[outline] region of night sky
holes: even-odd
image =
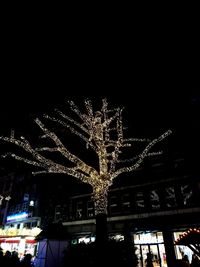
[[[148,128],[159,128],[163,129],[169,127],[182,128],[180,127],[189,128],[193,125],[198,126],[200,94],[200,88],[194,87],[188,84],[183,87],[181,83],[179,88],[173,86],[169,89],[165,86],[158,88],[158,86],[154,87],[151,83],[143,87],[134,82],[127,87],[126,84],[117,83],[115,80],[113,84],[109,89],[107,85],[101,89],[99,84],[88,87],[83,83],[83,89],[81,84],[75,88],[69,84],[67,84],[61,88],[53,85],[49,90],[38,87],[34,91],[30,81],[30,89],[23,87],[24,93],[20,88],[13,92],[6,91],[1,95],[0,104],[0,112],[1,130],[11,127],[24,127],[24,120],[31,119],[37,116],[42,116],[42,114],[51,112],[55,108],[66,109],[68,100],[74,100],[81,108],[85,99],[88,98],[93,101],[94,107],[98,109],[102,98],[106,97],[111,107],[119,106],[124,107],[124,116],[130,126],[132,125],[143,129]]]
[[[98,108],[103,97],[107,97],[111,107],[124,107],[124,122],[129,130],[129,136],[144,137],[150,136],[152,138],[157,136],[169,129],[173,129],[173,137],[175,148],[182,153],[197,153],[199,142],[200,131],[199,114],[200,100],[197,88],[188,87],[186,92],[176,91],[179,93],[163,90],[158,91],[154,90],[146,91],[147,88],[133,89],[124,88],[120,93],[116,92],[112,94],[107,94],[103,92],[97,91],[95,96],[89,92],[78,95],[78,89],[70,91],[70,89],[66,90],[66,94],[60,90],[51,91],[43,94],[31,91],[27,94],[20,93],[11,98],[7,94],[1,98],[2,103],[0,111],[1,129],[1,133],[10,133],[10,128],[14,129],[22,134],[30,134],[38,126],[32,121],[37,117],[41,118],[44,113],[50,114],[55,108],[59,108],[67,113],[69,110],[67,100],[74,100],[77,105],[82,107],[84,98],[89,98],[93,101],[94,106]]]
[[[111,106],[125,106],[124,117],[132,135],[150,136],[154,137],[171,128],[174,134],[174,143],[181,152],[185,150],[188,155],[194,150],[197,154],[200,132],[199,108],[200,104],[199,63],[199,48],[196,34],[193,35],[188,25],[181,31],[180,27],[176,28],[174,24],[169,30],[169,24],[161,26],[160,22],[151,24],[151,20],[145,21],[141,18],[136,24],[124,27],[120,24],[109,26],[100,24],[96,28],[91,21],[85,28],[82,23],[75,26],[65,27],[43,24],[38,25],[33,23],[27,27],[24,22],[18,27],[16,22],[7,28],[2,42],[0,108],[0,133],[7,133],[12,128],[22,132],[37,126],[30,123],[36,117],[44,113],[48,113],[57,107],[62,109],[66,100],[71,99],[80,105],[85,97],[90,98],[97,104],[103,97],[107,97]]]

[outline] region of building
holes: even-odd
[[[147,256],[147,253],[151,253],[153,258],[154,266],[173,266],[173,261],[175,258],[180,259],[183,253],[188,254],[190,260],[193,253],[185,247],[175,246],[174,242],[179,236],[183,232],[191,228],[200,228],[200,177],[193,170],[192,166],[182,158],[176,157],[172,159],[163,159],[163,161],[153,160],[145,162],[144,167],[129,175],[119,178],[110,189],[108,199],[108,230],[110,238],[119,239],[130,239],[134,242],[139,261],[139,266],[144,267]],[[66,227],[68,232],[74,237],[72,242],[91,242],[95,240],[95,226],[94,207],[90,193],[87,187],[85,194],[77,194],[67,198],[65,202],[58,203],[55,209],[55,221],[61,221]]]
[[[20,257],[27,253],[36,254],[37,244],[35,240],[35,236],[39,234],[40,230],[41,220],[38,213],[38,208],[36,187],[31,180],[31,176],[26,174],[22,175],[19,175],[15,173],[10,173],[12,174],[5,175],[0,178],[1,198],[1,205],[0,209],[1,213],[0,243],[0,245],[4,252],[8,250],[11,251],[17,251]]]
[[[200,179],[197,164],[193,165],[190,160],[175,154],[172,155],[166,154],[162,156],[146,159],[142,167],[133,173],[119,177],[115,180],[113,185],[110,189],[108,197],[108,230],[110,238],[117,239],[127,239],[134,242],[139,261],[139,267],[144,267],[148,252],[152,254],[155,267],[172,267],[174,263],[174,258],[181,258],[183,254],[187,254],[191,258],[191,251],[182,246],[174,245],[174,241],[178,238],[181,233],[186,231],[191,228],[200,228]],[[8,243],[4,236],[11,238],[12,233],[12,240],[9,242],[18,243],[13,238],[21,237],[25,245],[23,251],[26,252],[26,244],[32,241],[26,241],[30,235],[33,228],[47,224],[51,221],[60,222],[66,227],[66,231],[73,237],[71,242],[93,242],[95,239],[95,222],[94,207],[91,197],[91,190],[90,186],[77,181],[72,177],[59,175],[59,179],[55,174],[44,177],[40,176],[38,180],[30,175],[20,175],[14,174],[9,176],[5,176],[1,178],[0,182],[3,182],[1,194],[2,198],[2,223],[3,227],[1,237],[2,243]],[[10,248],[20,250],[16,245]],[[31,250],[35,250],[33,240]],[[54,209],[54,216],[51,214]]]

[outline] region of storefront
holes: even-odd
[[[163,237],[162,232],[144,232],[142,233],[134,234],[134,242],[136,250],[136,254],[138,258],[139,263],[138,266],[141,267],[145,267],[146,265],[147,256],[150,255],[152,259],[153,265],[155,267],[167,267],[166,259],[166,255]]]
[[[7,250],[11,252],[13,251],[17,251],[19,256],[19,257],[23,257],[23,255],[29,253],[33,255],[33,257],[36,253],[37,249],[37,241],[36,243],[35,238],[41,231],[41,230],[38,226],[40,222],[38,217],[33,217],[29,218],[27,213],[23,212],[22,213],[18,213],[13,215],[7,216],[7,221],[3,228],[1,229],[0,230],[0,246],[3,250],[4,254]]]
[[[27,229],[23,228],[22,230],[16,229],[8,229],[4,230],[0,229],[0,246],[3,250],[4,254],[8,249],[11,253],[13,251],[17,251],[19,255],[19,257],[21,257],[25,254],[29,253],[33,255],[35,255],[37,250],[37,242],[35,241],[35,237],[41,230],[38,228],[31,229]]]
[[[1,249],[2,247],[4,254],[7,250],[11,252],[13,251],[17,251],[20,258],[24,256],[22,255],[29,253],[34,256],[36,254],[37,248],[37,243],[33,237],[20,237],[16,236],[18,237],[8,237],[0,238],[0,241]]]
[[[200,229],[194,228],[195,229],[190,229],[184,232],[174,232],[175,248],[176,255],[177,259],[182,259],[185,255],[188,259],[190,264],[191,262],[192,264],[192,259],[194,254],[196,254],[197,257],[200,258],[200,246],[199,248],[200,240]]]

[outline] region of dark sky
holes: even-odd
[[[58,89],[41,94],[37,91],[30,91],[24,94],[20,93],[16,94],[12,97],[7,94],[1,97],[2,104],[0,110],[1,132],[9,131],[13,128],[22,132],[28,127],[37,127],[33,122],[34,117],[42,117],[42,114],[51,112],[55,108],[61,108],[64,112],[68,107],[67,100],[74,100],[81,108],[85,98],[90,98],[93,102],[95,107],[99,107],[102,98],[106,96],[111,107],[119,106],[124,107],[124,119],[126,124],[130,129],[131,135],[136,134],[157,136],[168,129],[174,130],[174,134],[178,136],[182,139],[191,138],[198,135],[200,126],[199,111],[200,106],[199,89],[188,85],[185,92],[180,90],[175,91],[171,90],[167,91],[166,88],[158,90],[145,88],[138,88],[136,84],[135,87],[122,89],[118,87],[113,93],[109,92],[106,95],[105,90],[95,90],[96,96],[94,96],[94,92],[85,91],[79,92],[80,87],[70,91],[70,86],[65,86],[69,88],[66,92]],[[190,142],[190,139],[184,142]]]
[[[125,106],[124,115],[132,132],[135,128],[136,133],[158,135],[169,128],[173,128],[176,139],[180,139],[182,148],[194,147],[194,140],[198,140],[199,126],[199,100],[200,88],[199,79],[200,67],[199,60],[200,56],[197,34],[191,31],[195,25],[184,27],[169,24],[161,25],[160,20],[155,23],[141,18],[133,24],[126,25],[115,23],[111,25],[100,24],[96,28],[91,21],[86,27],[79,23],[76,27],[71,23],[65,27],[56,27],[56,24],[42,24],[36,25],[35,20],[30,26],[23,22],[18,28],[17,21],[6,28],[2,36],[0,94],[0,132],[5,132],[13,128],[23,131],[34,117],[50,111],[55,107],[63,107],[64,99],[74,99],[78,103],[82,103],[84,98],[88,97],[97,102],[103,97],[107,97],[112,106]],[[193,144],[189,143],[192,138]]]
[[[105,92],[95,91],[100,95],[95,95],[90,92],[78,96],[78,88],[69,93],[58,90],[44,94],[31,91],[23,96],[20,92],[12,98],[6,94],[1,98],[2,104],[0,110],[1,133],[9,134],[11,128],[15,129],[17,133],[26,135],[34,135],[36,131],[37,125],[32,121],[36,117],[42,118],[42,113],[50,113],[56,106],[64,111],[68,107],[67,100],[73,99],[79,106],[83,106],[83,100],[87,97],[91,99],[96,107],[100,105],[102,97],[107,97],[108,101],[112,107],[124,106],[124,121],[126,126],[128,126],[129,137],[148,137],[155,138],[167,130],[172,128],[173,132],[172,137],[168,138],[163,142],[167,148],[174,154],[185,157],[188,161],[194,161],[195,166],[198,166],[198,153],[200,145],[200,114],[200,100],[197,88],[193,88],[188,86],[188,90],[184,92],[179,90],[175,92],[163,90],[153,90],[150,92],[143,88],[139,90],[129,89],[126,88],[119,92],[106,94]],[[1,163],[3,167],[6,164]],[[9,170],[11,165],[9,164]]]
[[[100,23],[95,27],[91,20],[84,28],[84,19],[81,23],[70,23],[68,27],[61,25],[41,23],[22,23],[19,27],[18,23],[5,26],[5,33],[2,33],[1,67],[0,80],[1,87],[0,92],[0,120],[10,118],[17,121],[30,112],[37,112],[44,111],[63,102],[63,97],[74,97],[82,99],[86,96],[110,96],[112,103],[121,103],[135,108],[134,113],[146,113],[147,117],[157,116],[156,111],[160,110],[161,114],[171,114],[185,111],[199,92],[200,54],[197,37],[188,25],[182,29],[174,24],[156,22],[153,18],[144,20],[141,16],[138,21],[134,18],[135,24],[111,23]],[[194,29],[194,21],[191,28]]]
[[[189,84],[183,88],[181,87],[170,87],[168,91],[166,87],[160,88],[160,89],[146,85],[145,87],[139,87],[138,84],[130,84],[129,88],[119,85],[115,82],[112,88],[108,88],[105,86],[101,91],[98,87],[94,85],[94,90],[86,88],[73,88],[69,85],[66,85],[66,88],[51,88],[51,90],[45,92],[42,88],[37,88],[37,90],[30,89],[30,90],[24,88],[24,93],[17,91],[13,93],[6,92],[5,94],[1,94],[0,107],[0,120],[2,123],[2,127],[6,127],[6,125],[16,125],[21,123],[31,115],[35,116],[39,116],[44,113],[52,111],[55,107],[64,107],[65,103],[67,106],[67,100],[74,100],[78,105],[82,105],[84,99],[89,98],[96,104],[101,103],[101,99],[105,97],[107,98],[111,106],[125,106],[125,115],[128,120],[139,122],[137,123],[144,129],[146,124],[152,123],[153,128],[157,123],[157,127],[171,127],[175,124],[178,127],[184,123],[198,119],[198,112],[200,89],[196,88]]]

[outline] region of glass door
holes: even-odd
[[[151,255],[152,260],[153,264],[154,267],[158,267],[162,266],[160,264],[160,258],[159,251],[157,243],[156,245],[150,245],[149,248],[150,251],[149,252]]]
[[[141,255],[140,264],[142,264],[138,266],[142,267],[145,267],[146,265],[147,254],[149,253],[149,245],[141,245]]]
[[[166,258],[164,246],[163,244],[146,244],[144,245],[136,245],[136,253],[138,257],[139,264],[137,265],[140,267],[146,267],[147,261],[147,255],[150,254],[151,256],[152,262],[154,267],[167,267],[166,260]]]

